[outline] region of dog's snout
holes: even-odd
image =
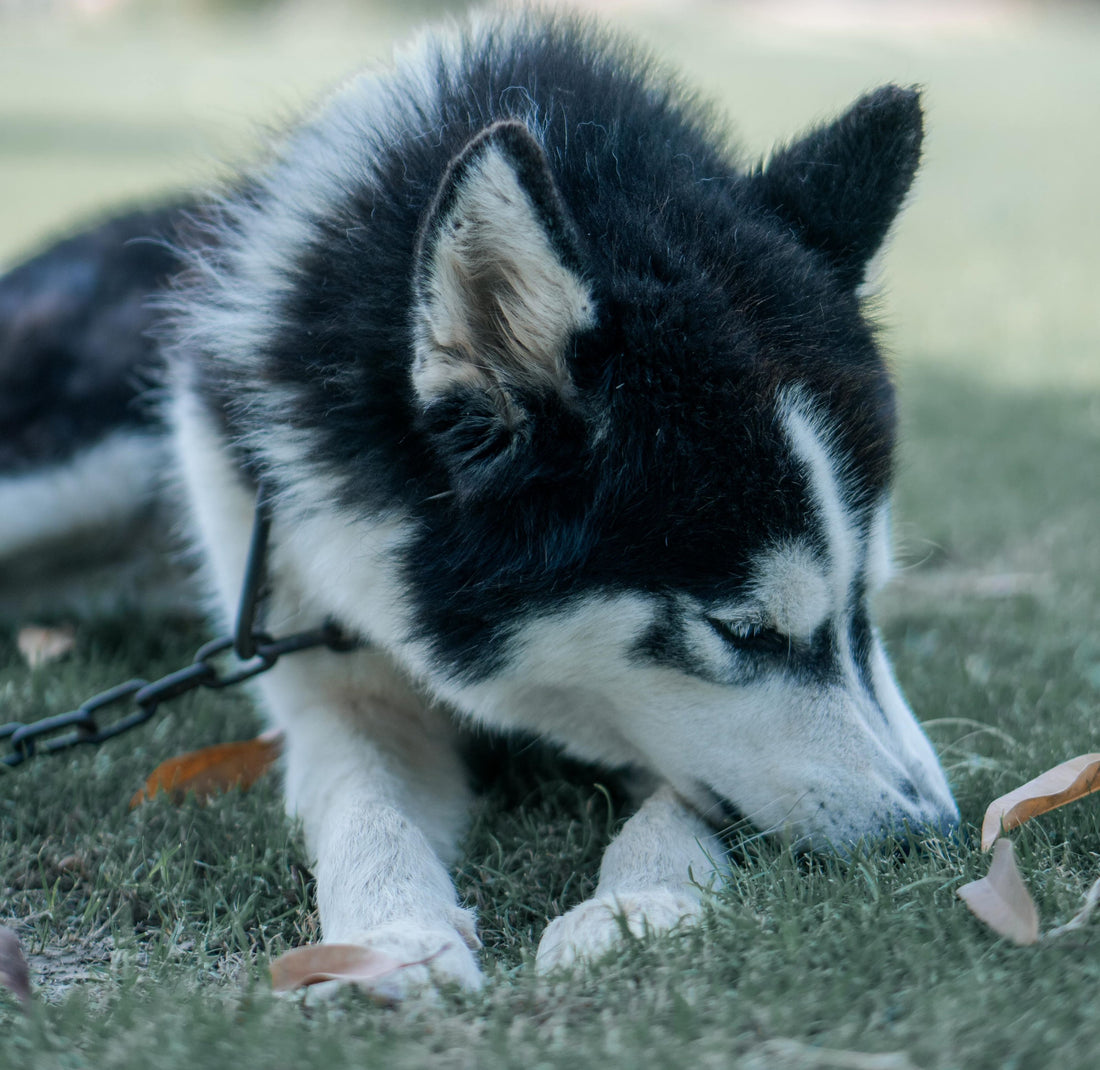
[[[824,839],[814,836],[805,837],[797,844],[800,848],[817,853],[851,857],[853,853],[888,851],[906,856],[923,850],[934,841],[958,840],[961,835],[959,812],[953,806],[934,812],[900,807],[872,822],[870,826],[854,827]]]
[[[919,840],[936,839],[951,839],[957,837],[960,827],[960,819],[957,809],[949,811],[945,811],[929,816],[922,814],[916,820],[908,813],[895,822],[892,834],[897,840],[908,838]]]
[[[961,825],[958,807],[949,795],[945,798],[939,793],[924,796],[912,781],[907,780],[899,787],[899,793],[906,802],[893,815],[885,830],[888,836],[898,842],[912,846],[930,840],[957,839]]]
[[[963,827],[957,807],[953,809],[951,813],[943,815],[937,820],[926,825],[930,835],[939,840],[948,840],[962,843],[963,837]]]
[[[958,838],[960,834],[960,813],[947,786],[928,785],[921,787],[913,780],[906,778],[889,786],[880,783],[874,805],[861,813],[850,811],[822,835],[812,832],[802,841],[810,850],[847,855],[858,845],[863,849],[873,849],[886,845],[907,854],[930,842]],[[821,816],[826,816],[830,810],[826,806]]]
[[[950,805],[941,809],[929,819],[925,820],[923,827],[932,835],[940,839],[958,838],[961,826],[960,813],[953,800]]]

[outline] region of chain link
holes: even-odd
[[[321,647],[341,653],[362,647],[362,642],[345,634],[333,623],[276,638],[255,627],[264,589],[268,536],[270,528],[270,503],[262,483],[258,493],[254,524],[234,634],[209,641],[196,652],[192,663],[151,682],[132,678],[86,700],[77,709],[29,723],[11,722],[0,726],[0,743],[7,740],[10,752],[0,757],[0,764],[14,767],[34,756],[59,752],[83,744],[98,744],[147,722],[157,711],[160,705],[200,688],[215,690],[234,686],[272,669],[283,655]],[[108,724],[99,714],[115,707],[127,708],[137,706]],[[218,662],[228,653],[234,663],[222,669]]]

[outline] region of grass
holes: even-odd
[[[1100,1039],[1098,925],[1033,948],[1012,948],[981,927],[954,896],[958,885],[983,873],[988,861],[971,846],[947,846],[923,855],[808,862],[771,843],[748,843],[698,931],[628,945],[590,972],[540,980],[530,966],[541,926],[590,892],[601,848],[623,811],[592,774],[545,765],[535,788],[506,783],[481,802],[457,877],[463,895],[479,908],[489,982],[484,992],[382,1010],[351,994],[327,1008],[275,1001],[263,983],[267,958],[317,935],[308,864],[293,828],[281,820],[276,784],[176,808],[162,800],[129,812],[126,801],[147,772],[166,755],[253,732],[258,725],[243,695],[183,699],[146,728],[101,748],[36,763],[0,779],[0,916],[19,930],[45,1000],[27,1019],[0,993],[0,1066],[94,1068],[266,1066],[746,1066],[1091,1067]],[[904,688],[945,758],[966,821],[975,826],[992,797],[1069,755],[1097,749],[1100,690],[1100,323],[1096,311],[1100,232],[1093,185],[1100,166],[1100,22],[1085,12],[1047,12],[974,32],[831,33],[790,30],[715,6],[684,15],[655,6],[618,15],[729,107],[753,153],[881,80],[925,83],[930,129],[926,171],[889,256],[884,310],[903,400],[904,442],[897,508],[902,575],[882,601],[883,626]],[[239,156],[251,121],[296,106],[363,56],[382,55],[413,14],[318,6],[223,24],[149,6],[96,22],[0,22],[0,257],[14,255],[76,214],[211,175],[202,158]],[[84,625],[73,658],[35,673],[19,664],[12,632],[0,633],[0,719],[34,719],[138,671],[148,676],[182,664],[201,637],[193,623],[140,617]],[[1014,835],[1022,868],[1048,928],[1071,917],[1100,868],[1100,796],[1042,818]],[[835,1052],[902,1053],[875,1063]]]

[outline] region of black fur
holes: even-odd
[[[158,238],[174,229],[177,210],[134,211],[56,245],[0,277],[0,475],[16,475],[63,461],[118,428],[147,426],[155,420],[155,412],[138,400],[156,363],[155,343],[148,334],[157,317],[149,296],[162,289],[181,264],[176,255]]]
[[[562,201],[545,154],[524,123],[512,119],[495,122],[475,136],[449,165],[440,183],[438,192],[421,225],[416,246],[415,261],[419,266],[430,254],[430,243],[440,222],[446,215],[466,173],[490,146],[502,150],[517,174],[521,185],[530,197],[541,224],[555,250],[567,265],[575,270],[584,270],[578,251],[578,239],[570,222],[568,210]]]
[[[859,284],[868,260],[881,245],[910,186],[920,158],[923,128],[918,92],[889,85],[860,99],[839,121],[821,127],[773,155],[754,183],[762,202],[783,219],[806,245],[821,252],[851,287]]]
[[[809,535],[806,474],[788,450],[774,411],[780,388],[798,383],[826,415],[836,446],[849,463],[851,499],[863,519],[884,494],[890,474],[895,418],[892,386],[854,289],[911,182],[922,135],[917,94],[890,86],[859,101],[843,118],[781,151],[765,169],[741,166],[717,132],[714,116],[651,63],[581,20],[530,21],[485,43],[465,38],[460,78],[441,73],[439,94],[425,100],[412,82],[393,88],[394,111],[385,130],[364,129],[359,180],[346,184],[338,204],[310,215],[311,242],[298,256],[272,318],[281,325],[254,356],[253,387],[216,353],[179,346],[180,357],[199,368],[203,393],[235,437],[264,434],[250,390],[278,386],[294,397],[276,419],[313,437],[313,463],[339,480],[341,503],[366,516],[395,506],[417,518],[419,535],[406,552],[406,577],[420,604],[422,626],[438,657],[460,675],[476,679],[500,662],[513,621],[526,612],[597,588],[688,591],[710,598],[737,593],[752,553],[784,535]],[[468,146],[523,122],[542,145],[553,188],[516,138],[517,169],[556,242],[593,290],[598,323],[575,338],[568,364],[577,395],[568,403],[557,395],[522,396],[523,434],[503,433],[484,397],[461,390],[422,412],[409,384],[417,252]],[[203,315],[202,288],[182,291],[185,323]],[[674,656],[674,644],[653,639],[653,656]],[[261,210],[277,179],[254,195]],[[302,478],[275,470],[272,480]]]

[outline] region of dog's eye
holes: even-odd
[[[791,647],[791,639],[777,630],[758,622],[733,622],[707,617],[708,622],[723,640],[740,651],[763,654],[788,654]]]

